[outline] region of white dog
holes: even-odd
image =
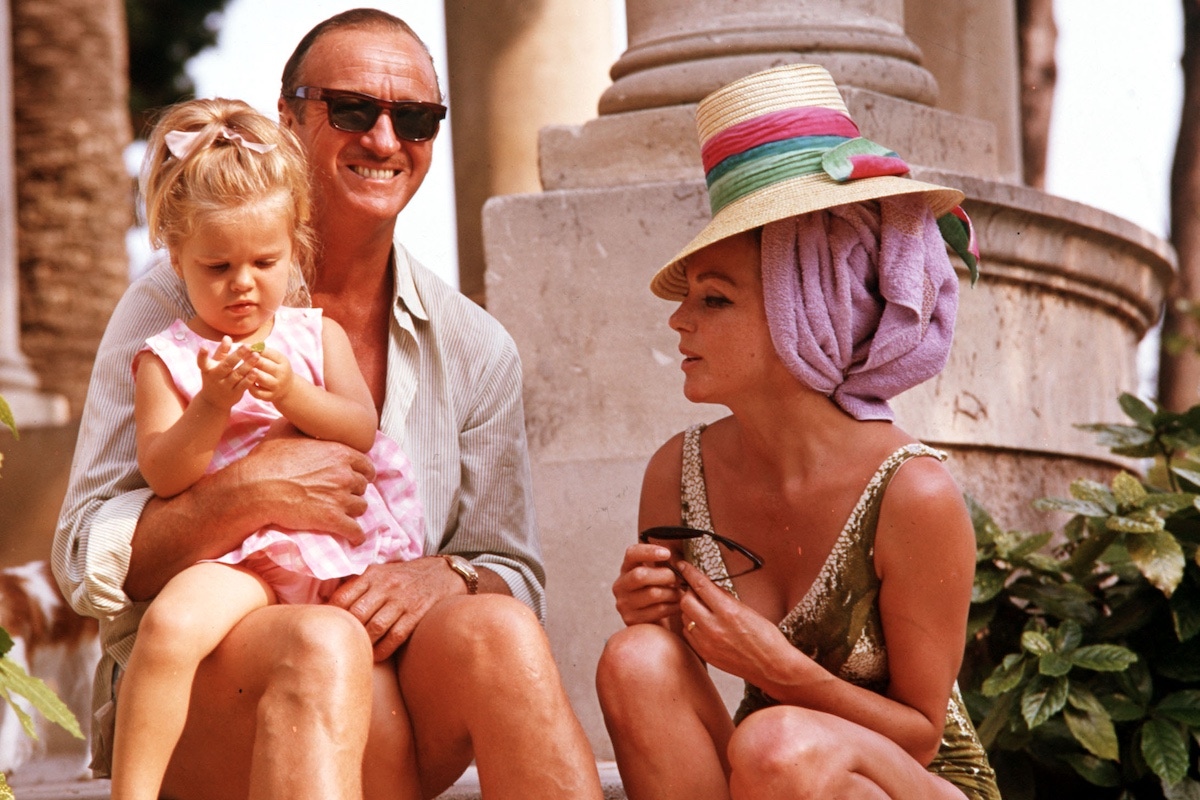
[[[54,580],[47,562],[38,561],[0,571],[0,623],[11,635],[15,646],[6,654],[31,675],[41,679],[62,699],[76,716],[86,737],[90,728],[92,680],[100,654],[96,620],[78,616],[64,601]],[[55,779],[76,779],[90,777],[88,741],[77,739],[33,711],[38,740],[31,739],[8,704],[0,700],[0,770],[9,775],[33,761],[53,757],[55,764]]]

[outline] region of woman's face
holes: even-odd
[[[787,374],[773,347],[764,310],[759,244],[756,235],[747,233],[719,241],[692,255],[686,262],[687,294],[669,320],[669,324],[680,336],[680,351],[684,358],[681,368],[685,374],[684,394],[690,401],[728,405],[744,393],[764,390],[774,378]]]

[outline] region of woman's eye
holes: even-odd
[[[707,307],[714,308],[724,307],[730,304],[730,301],[725,297],[718,295],[709,295],[704,298],[704,302]]]

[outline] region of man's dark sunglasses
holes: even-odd
[[[655,540],[662,542],[678,542],[708,536],[726,548],[727,552],[725,560],[728,577],[733,578],[741,576],[762,568],[763,564],[762,558],[737,542],[721,535],[698,529],[680,526],[660,526],[647,529],[639,533],[639,541],[643,543],[651,543]]]
[[[327,105],[328,119],[331,126],[344,132],[363,133],[372,129],[381,114],[386,111],[389,115],[393,130],[399,139],[416,142],[427,141],[437,134],[440,122],[445,118],[447,110],[445,106],[437,103],[413,101],[387,101],[356,92],[305,86],[295,88],[292,98],[320,101]]]

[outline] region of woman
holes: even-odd
[[[705,98],[696,112],[714,219],[651,283],[657,296],[680,301],[669,323],[679,335],[688,400],[726,405],[731,416],[672,437],[651,459],[644,480],[639,514],[640,542],[628,548],[612,592],[626,628],[610,639],[598,668],[598,691],[625,787],[630,798],[879,798],[998,799],[994,777],[956,690],[974,567],[974,536],[960,492],[941,462],[946,455],[922,445],[893,424],[887,399],[939,373],[948,356],[957,301],[957,278],[946,254],[941,230],[975,270],[959,192],[901,177],[908,170],[896,154],[860,138],[829,75],[821,67],[793,65],[746,77]],[[708,664],[746,680],[746,697],[732,720],[707,673]]]

